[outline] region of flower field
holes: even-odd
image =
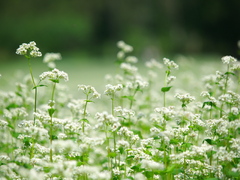
[[[117,44],[119,50],[115,62],[117,67],[114,74],[106,74],[102,90],[87,84],[76,84],[75,88],[79,91],[77,97],[69,93],[66,81],[72,81],[65,69],[59,70],[57,64],[61,57],[60,53],[48,53],[43,56],[43,62],[47,65],[48,70],[37,75],[32,67],[34,57],[42,57],[41,51],[33,41],[19,46],[16,53],[22,57],[29,70],[11,91],[0,90],[0,180],[11,179],[26,180],[140,180],[240,180],[240,63],[233,56],[225,56],[217,62],[195,62],[183,57],[175,61],[165,58],[158,60],[152,59],[145,62],[144,67],[138,67],[138,58],[132,55],[133,47],[120,40]]]

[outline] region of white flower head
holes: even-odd
[[[138,68],[137,67],[132,65],[128,63],[121,63],[120,68],[124,70],[126,73],[131,74],[135,74],[138,70]]]
[[[38,47],[36,47],[36,43],[33,41],[32,40],[29,44],[25,43],[24,43],[21,45],[19,47],[16,51],[16,54],[23,55],[24,55],[29,58],[32,57],[41,57],[42,55],[42,53],[40,52]]]
[[[133,47],[127,44],[123,41],[119,41],[117,44],[117,45],[121,50],[122,48],[122,51],[126,53],[131,52],[133,51]]]
[[[126,57],[126,62],[131,63],[137,63],[138,61],[137,57],[133,56],[130,56]]]
[[[60,53],[47,53],[44,55],[43,62],[46,63],[52,62],[56,60],[61,60],[62,58]]]
[[[49,78],[49,80],[56,82],[57,82],[61,79],[65,79],[63,80],[67,81],[69,80],[68,75],[68,74],[63,71],[61,71],[55,68],[56,69],[54,69],[51,71],[44,72],[39,76],[40,78],[40,80],[45,80],[43,79]]]
[[[60,53],[47,53],[44,55],[43,62],[46,63],[47,63],[48,67],[53,69],[54,68],[56,67],[55,61],[57,60],[61,60],[62,58]]]
[[[232,63],[237,62],[236,58],[235,58],[231,56],[225,56],[221,58],[223,63],[224,64],[228,64]]]
[[[148,61],[145,63],[146,67],[151,68],[155,68],[155,67],[159,69],[160,69],[164,66],[163,65],[154,59],[150,59],[152,60]]]
[[[163,61],[166,66],[170,69],[170,68],[177,69],[178,69],[179,66],[173,61],[170,60],[166,58],[163,58]]]

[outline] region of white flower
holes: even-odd
[[[130,56],[126,57],[126,62],[131,63],[137,63],[138,61],[138,59],[134,56]]]
[[[122,41],[119,41],[117,44],[117,46],[121,49],[126,53],[131,52],[133,51],[133,47],[129,45]]]
[[[224,65],[225,64],[229,64],[234,62],[238,62],[237,61],[234,57],[230,56],[225,56],[221,58]]]
[[[104,92],[105,95],[112,95],[116,93],[118,91],[122,90],[123,89],[123,85],[122,84],[118,84],[114,86],[110,84],[107,84],[106,86],[106,90]]]
[[[44,55],[43,62],[46,63],[52,62],[56,60],[61,60],[62,58],[60,53],[47,53]]]
[[[16,54],[28,56],[26,57],[41,57],[42,55],[42,53],[40,52],[38,47],[36,47],[36,43],[33,41],[32,41],[28,44],[24,43],[21,45],[19,47],[16,51]]]
[[[178,68],[179,66],[173,61],[170,60],[166,58],[163,58],[163,61],[165,65],[169,68],[179,69]]]
[[[44,79],[48,78],[53,81],[57,81],[61,79],[64,79],[66,81],[70,80],[68,78],[68,74],[63,71],[61,71],[55,68],[56,69],[54,69],[51,71],[44,72],[39,76],[40,78],[40,80],[44,80]]]
[[[177,78],[174,76],[169,76],[167,79],[167,84],[169,84]]]
[[[190,103],[191,102],[195,100],[195,97],[190,95],[189,93],[184,94],[180,94],[178,93],[173,97],[175,97],[180,100],[184,105],[185,103],[185,105]]]
[[[164,169],[164,165],[160,163],[156,162],[152,160],[148,160],[144,159],[140,162],[142,163],[142,167],[147,169],[158,170],[163,170]]]
[[[152,68],[157,67],[155,68],[161,69],[163,67],[162,64],[155,60],[156,59],[151,59],[151,60],[146,62],[145,64],[148,68]]]
[[[138,70],[138,68],[134,66],[130,65],[132,64],[126,63],[121,63],[120,68],[124,70],[126,73],[133,74],[137,72]]]
[[[100,98],[101,97],[101,93],[100,95],[93,86],[87,85],[78,85],[79,90],[82,90],[84,94],[88,95],[87,96],[90,94],[92,94],[92,98]]]
[[[54,61],[59,60],[61,60],[61,54],[59,53],[46,53],[43,59],[43,62],[46,63],[47,63],[48,67],[53,69],[54,67],[55,69],[56,65]]]

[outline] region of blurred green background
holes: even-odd
[[[141,0],[36,0],[0,0],[0,62],[9,61],[16,57],[15,52],[20,44],[34,40],[37,44],[43,54],[47,52],[59,52],[65,57],[73,54],[84,57],[99,57],[94,59],[100,60],[106,57],[113,57],[117,53],[116,42],[122,40],[134,47],[136,55],[146,58],[169,56],[176,54],[194,55],[205,54],[230,55],[237,56],[237,42],[240,38],[240,15],[239,11],[240,5],[240,0]]]

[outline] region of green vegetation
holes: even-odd
[[[34,42],[21,44],[16,53],[22,55],[19,68],[22,68],[24,73],[9,77],[10,65],[6,71],[1,70],[0,113],[0,179],[44,179],[115,180],[162,180],[186,180],[190,179],[199,180],[219,180],[240,179],[240,78],[239,74],[240,66],[239,62],[232,56],[224,56],[220,61],[197,61],[193,59],[180,56],[174,61],[163,57],[163,61],[154,59],[148,60],[138,66],[138,58],[132,55],[133,47],[121,41],[117,43],[119,49],[116,60],[110,65],[94,61],[90,63],[71,61],[61,64],[64,60],[57,62],[62,56],[58,53],[45,54],[43,60],[45,64],[39,65],[40,51]]]

